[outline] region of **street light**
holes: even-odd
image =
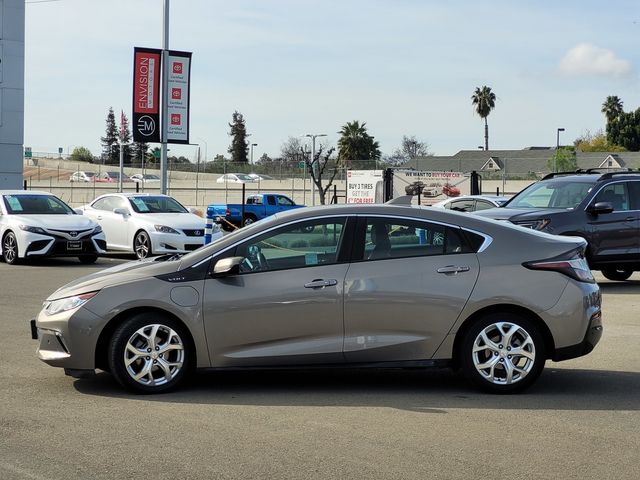
[[[312,176],[312,205],[315,206],[315,180],[317,172],[315,166],[316,165],[315,158],[315,141],[317,137],[326,137],[326,134],[306,134],[302,136],[312,138],[312,148],[311,167],[313,175]]]
[[[250,163],[253,164],[253,147],[259,145],[256,143],[251,143],[250,148],[251,146],[250,153]]]
[[[565,128],[557,128],[557,139],[556,150],[554,158],[554,171],[557,172],[557,161],[559,149],[559,138],[560,132],[564,132],[565,130]]]

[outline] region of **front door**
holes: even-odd
[[[458,318],[472,291],[479,273],[479,266],[476,255],[467,245],[459,229],[417,220],[387,217],[380,218],[370,217],[365,224],[361,219],[357,232],[355,257],[345,281],[345,357],[347,362],[372,362],[426,360],[432,357]]]
[[[332,364],[343,362],[343,297],[344,281],[348,268],[346,253],[347,217],[332,217],[290,224],[244,241],[222,255],[244,257],[239,274],[206,279],[204,294],[204,322],[211,360],[214,367],[237,366]]]

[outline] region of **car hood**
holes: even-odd
[[[180,267],[181,261],[165,261],[172,256],[169,255],[161,257],[157,257],[141,261],[133,261],[118,265],[77,279],[65,285],[54,292],[46,299],[48,301],[100,290],[106,287],[129,282],[153,276],[171,273],[177,271]]]
[[[557,214],[557,213],[567,211],[563,209],[525,209],[503,208],[493,208],[490,209],[474,212],[474,215],[499,220],[507,220],[512,222],[524,220],[530,220],[542,218]]]
[[[205,219],[194,214],[190,213],[144,213],[142,214],[137,214],[136,217],[137,218],[149,221],[151,223],[164,225],[178,229],[205,229]]]
[[[87,217],[80,215],[44,214],[43,214],[41,215],[11,215],[12,219],[18,224],[22,224],[50,229],[77,230],[83,230],[95,227],[97,224]]]

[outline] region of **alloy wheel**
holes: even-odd
[[[185,358],[185,349],[183,341],[176,331],[166,325],[158,324],[151,324],[143,327],[134,332],[127,341],[124,351],[124,365],[128,374],[134,381],[144,386],[154,387],[164,385],[172,381],[183,369]]]
[[[497,322],[489,325],[481,330],[474,340],[472,350],[472,360],[475,368],[482,378],[496,385],[510,385],[522,381],[531,371],[534,366],[536,358],[536,350],[534,342],[530,334],[522,327],[514,323],[504,322]]]
[[[3,243],[3,256],[6,263],[11,264],[15,263],[18,255],[18,250],[16,238],[13,233],[10,232],[5,235]]]
[[[134,250],[136,255],[138,259],[142,259],[146,258],[151,255],[151,246],[149,237],[146,232],[142,231],[136,235],[134,243]]]

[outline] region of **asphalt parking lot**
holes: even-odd
[[[538,382],[523,395],[493,396],[473,391],[461,377],[446,370],[424,371],[330,371],[231,373],[207,372],[198,374],[186,388],[174,393],[155,396],[136,396],[125,393],[107,373],[85,380],[75,380],[40,362],[35,355],[36,342],[30,339],[28,320],[34,318],[47,295],[61,285],[80,276],[124,261],[110,257],[88,267],[70,259],[43,261],[29,265],[9,266],[0,262],[0,322],[3,338],[0,360],[0,480],[114,479],[143,478],[169,479],[286,478],[306,479],[383,478],[415,478],[640,479],[640,272],[628,282],[613,283],[596,274],[603,291],[605,334],[591,355],[562,363],[549,363]]]

